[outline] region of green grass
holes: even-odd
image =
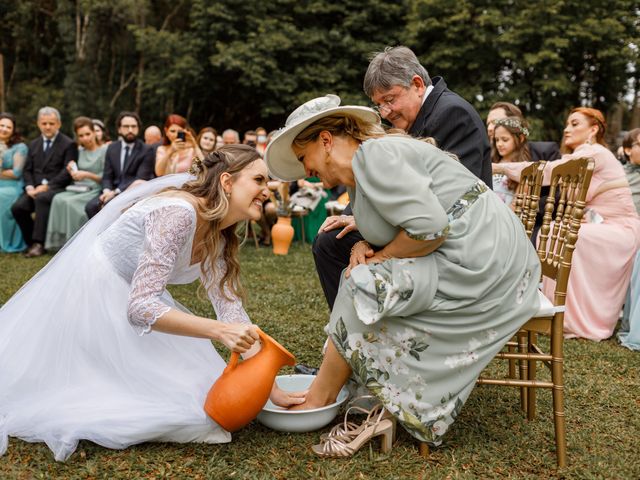
[[[550,413],[550,391],[539,392],[538,419],[529,423],[519,412],[518,389],[479,387],[475,389],[458,420],[449,431],[444,446],[432,450],[430,458],[424,459],[417,455],[417,445],[408,434],[401,432],[390,454],[380,454],[377,445],[368,445],[351,459],[325,460],[314,457],[309,447],[318,440],[318,432],[305,434],[285,434],[271,431],[255,422],[233,436],[233,443],[222,445],[143,444],[121,451],[109,450],[84,441],[66,463],[56,463],[46,446],[11,439],[7,454],[0,458],[0,479],[62,478],[77,479],[94,478],[123,479],[127,478],[296,479],[367,479],[584,478],[640,478],[640,457],[637,446],[640,436],[640,355],[618,346],[614,340],[597,343],[580,340],[566,341],[566,407],[569,466],[561,471],[556,471],[553,425]],[[287,257],[276,257],[266,248],[256,250],[249,244],[242,252],[243,281],[249,293],[247,309],[253,321],[295,353],[301,362],[318,364],[324,338],[323,327],[329,315],[318,281],[309,249],[296,245]],[[50,258],[27,260],[17,255],[0,255],[2,270],[0,277],[0,303],[4,301]],[[211,307],[197,299],[195,284],[170,289],[177,299],[199,314],[212,315]]]

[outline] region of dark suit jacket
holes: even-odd
[[[548,142],[536,141],[534,142],[529,142],[530,151],[532,160],[533,161],[545,160],[550,161],[559,159],[561,156],[557,142]]]
[[[68,162],[72,160],[77,161],[78,157],[78,152],[77,145],[72,139],[60,132],[59,131],[54,141],[46,154],[44,151],[44,143],[42,135],[30,142],[28,149],[28,153],[23,172],[23,177],[25,186],[30,185],[36,187],[41,184],[44,179],[48,181],[50,190],[60,190],[73,181],[66,169]]]
[[[443,77],[433,77],[433,83],[434,87],[424,103],[408,133],[415,137],[432,137],[437,141],[437,146],[443,150],[456,154],[464,166],[492,188],[491,150],[485,126],[479,115],[471,105],[458,95],[448,89]]]
[[[102,183],[103,188],[113,190],[117,188],[123,191],[137,179],[148,180],[152,179],[154,176],[155,157],[151,148],[143,143],[141,139],[136,139],[130,156],[122,172],[120,167],[121,151],[124,143],[120,140],[112,143],[107,147]]]

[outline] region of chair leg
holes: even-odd
[[[536,388],[528,388],[527,399],[527,419],[532,421],[535,417],[536,413]],[[534,360],[528,360],[528,370],[529,380],[536,380],[536,373],[537,362]],[[528,332],[528,344],[530,353],[535,353],[531,345],[535,345],[537,341],[537,334],[534,332]]]
[[[514,359],[509,359],[508,362],[508,377],[512,379],[516,379],[516,363]],[[507,348],[508,353],[515,353],[516,349],[514,345],[509,345]]]
[[[420,456],[424,458],[428,458],[430,455],[430,450],[429,445],[425,442],[420,442],[419,445],[419,452]]]
[[[527,334],[524,332],[520,332],[517,334],[518,342],[518,353],[525,353],[528,351],[527,340]],[[526,414],[528,406],[528,387],[520,387],[521,397],[521,408]],[[519,374],[520,380],[528,380],[527,361],[525,360],[518,360],[519,366]]]
[[[567,462],[566,441],[566,428],[564,408],[563,358],[563,338],[562,331],[558,332],[552,332],[551,345],[552,360],[551,369],[553,387],[552,392],[556,446],[557,464],[559,468],[564,468]]]

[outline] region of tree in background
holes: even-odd
[[[586,2],[579,0],[558,0],[493,2],[486,0],[451,2],[444,0],[411,0],[405,39],[420,56],[429,70],[443,74],[450,85],[485,113],[492,103],[501,100],[518,103],[536,127],[536,133],[545,139],[558,139],[568,110],[579,105],[591,105],[607,113],[623,98],[630,77],[629,66],[637,64],[638,54],[633,44],[638,42],[640,12],[635,0],[610,0],[606,2]]]
[[[244,130],[261,125],[271,129],[281,125],[290,109],[315,96],[336,92],[348,103],[369,104],[361,89],[370,53],[402,42],[413,49],[432,75],[443,75],[450,87],[472,103],[483,115],[495,100],[518,102],[534,125],[534,136],[558,140],[568,108],[587,103],[612,114],[618,124],[628,125],[631,118],[640,123],[640,86],[638,80],[639,11],[636,0],[609,0],[605,2],[585,2],[577,0],[506,1],[472,0],[404,0],[396,3],[379,0],[275,0],[269,3],[256,0],[55,0],[3,0],[0,4],[3,31],[0,42],[4,63],[4,96],[7,109],[17,114],[20,126],[29,136],[36,135],[35,116],[38,107],[49,103],[61,109],[67,132],[73,117],[82,114],[103,119],[113,131],[113,120],[121,109],[135,109],[146,123],[161,123],[168,113],[176,112],[188,117],[193,125]]]

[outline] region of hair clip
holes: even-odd
[[[188,171],[188,173],[195,176],[202,172],[203,170],[203,164],[202,160],[198,157],[193,157],[191,166]]]

